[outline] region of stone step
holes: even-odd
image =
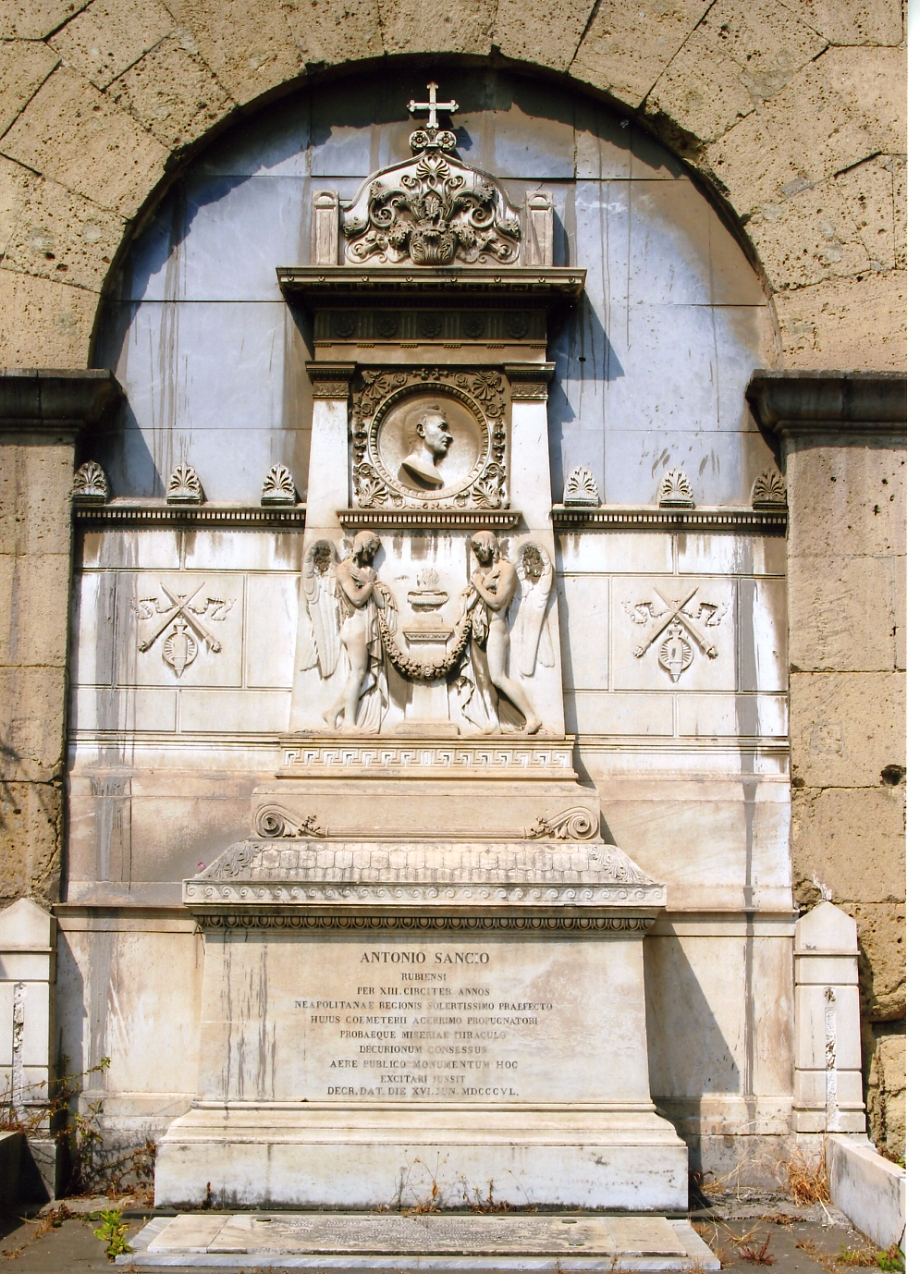
[[[608,1274],[612,1269],[654,1271],[719,1271],[719,1261],[687,1220],[670,1220],[662,1216],[539,1215],[516,1213],[460,1214],[343,1213],[198,1213],[154,1218],[134,1240],[132,1254],[116,1258],[116,1264],[138,1269],[186,1267],[208,1269],[297,1269],[362,1274],[367,1271],[424,1271],[428,1274],[475,1274],[502,1271],[536,1274]]]

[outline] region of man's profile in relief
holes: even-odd
[[[436,405],[429,404],[410,414],[407,421],[405,440],[409,452],[402,461],[401,470],[414,483],[430,489],[437,489],[445,484],[437,466],[444,458],[453,441],[450,426],[444,414]]]

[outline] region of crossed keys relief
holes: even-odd
[[[159,586],[166,599],[166,605],[161,604],[161,597],[133,598],[131,605],[140,623],[153,622],[154,626],[138,644],[138,650],[143,653],[149,651],[165,633],[161,657],[178,679],[195,660],[202,645],[214,654],[221,652],[221,643],[205,621],[220,622],[226,618],[234,604],[234,599],[228,600],[206,596],[199,604],[195,604],[206,584],[201,584],[190,594],[174,592],[161,582]]]
[[[648,627],[649,636],[634,648],[633,654],[639,660],[662,638],[657,650],[659,664],[676,684],[694,659],[694,647],[690,640],[710,659],[715,659],[719,653],[706,629],[718,626],[727,610],[727,605],[700,601],[691,606],[700,586],[696,586],[682,599],[668,599],[656,588],[657,599],[637,602],[624,601],[623,606],[633,623]]]

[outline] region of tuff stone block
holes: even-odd
[[[85,77],[99,89],[103,89],[167,35],[175,24],[169,12],[159,0],[96,0],[51,37],[49,43],[65,60],[68,65]]]
[[[492,5],[485,0],[434,0],[430,3],[418,0],[407,3],[403,0],[382,0],[379,6],[384,47],[387,53],[420,52],[442,52],[487,54],[492,45]]]
[[[276,0],[172,0],[171,12],[176,20],[190,35],[182,43],[191,52],[197,52],[214,72],[223,88],[241,105],[280,84],[295,77],[301,70],[301,61],[284,13]]]
[[[803,571],[818,557],[890,557],[905,553],[906,499],[906,454],[903,435],[887,434],[883,427],[875,437],[865,433],[850,447],[844,437],[821,436],[819,446],[806,439],[789,439],[786,461],[787,477],[794,488],[794,515],[789,531],[789,559],[800,559]],[[884,412],[887,405],[869,391],[864,407],[865,415]],[[858,433],[859,424],[850,426]]]
[[[904,674],[895,673],[866,673],[858,675],[830,672],[826,673],[792,673],[790,680],[790,735],[801,741],[793,759],[792,780],[809,788],[828,787],[870,787],[885,783],[881,773],[892,765],[904,767],[906,712]]]
[[[906,278],[901,270],[883,273],[868,273],[845,279],[831,279],[809,287],[775,293],[774,302],[786,364],[791,368],[826,366],[878,370],[903,370],[906,357],[906,321],[905,316]],[[874,333],[871,342],[866,341],[866,332]]]
[[[795,73],[820,54],[828,42],[786,9],[758,0],[741,8],[730,0],[719,0],[695,28],[652,91],[646,108],[652,113],[680,120],[682,127],[701,141],[711,141],[721,136],[763,102],[777,95]]]
[[[61,65],[46,81],[0,143],[4,153],[106,207],[130,216],[162,174],[168,151],[132,118],[70,68]],[[46,357],[32,361],[47,366],[55,360]]]
[[[0,17],[0,39],[42,40],[87,6],[90,0],[12,0],[4,8]]]
[[[535,21],[532,4],[527,0],[498,0],[494,17],[494,42],[505,56],[561,70],[567,69],[575,54],[593,9],[593,0],[567,0],[555,8],[555,21],[551,24]]]
[[[41,84],[54,69],[59,60],[55,52],[42,43],[34,41],[11,41],[0,44],[0,135],[7,130]]]
[[[793,841],[797,873],[829,885],[835,899],[877,903],[897,903],[903,898],[905,861],[903,788],[830,789],[823,790],[803,789],[793,792]]]
[[[58,898],[61,855],[61,835],[63,812],[63,795],[60,783],[37,783],[12,781],[2,783],[0,791],[0,899],[13,899],[25,896],[37,896],[53,902]]]
[[[62,777],[63,711],[66,678],[64,667],[26,667],[0,667],[0,692],[4,706],[5,729],[3,750],[0,756],[0,773],[5,779],[49,783]]]
[[[181,38],[169,37],[132,66],[111,85],[110,94],[117,103],[141,121],[164,146],[174,149],[194,140],[232,107],[232,100],[201,58],[184,47]]]
[[[832,180],[808,187],[790,198],[763,205],[748,223],[748,231],[770,280],[776,287],[785,289],[807,287],[829,278],[854,276],[871,268],[868,252],[838,186]]]
[[[281,7],[286,17],[300,60],[306,64],[325,62],[332,64],[382,55],[384,48],[377,5],[370,0],[319,0],[308,7],[295,0],[281,0]]]
[[[783,90],[730,130],[709,152],[714,174],[728,190],[738,214],[745,215],[768,203],[780,201],[874,155],[905,153],[905,57],[901,49],[832,48],[793,77]],[[816,116],[821,118],[821,128],[813,127]]]
[[[896,0],[784,0],[784,7],[792,11],[835,45],[899,45],[904,38],[902,5]]]
[[[33,172],[21,165],[0,156],[0,253],[5,255],[6,249],[31,190],[39,179]]]
[[[36,366],[85,367],[89,357],[89,342],[98,302],[97,292],[0,268],[0,364],[10,367]]]
[[[12,269],[98,291],[118,250],[126,228],[125,220],[115,213],[53,181],[40,179],[31,189],[8,245],[5,260]]]
[[[680,0],[666,6],[636,6],[625,0],[601,0],[595,10],[570,68],[570,73],[634,107],[640,104],[706,12],[708,6],[704,0]]]
[[[67,621],[60,604],[61,596],[66,597],[69,591],[70,557],[68,553],[21,556],[0,554],[0,614],[8,618],[8,623],[0,626],[0,666],[12,666],[20,668],[49,666],[62,668],[66,660],[67,640]]]
[[[790,636],[790,666],[793,671],[871,672],[893,670],[895,665],[895,631],[893,562],[883,557],[810,557],[790,556],[788,561]]]

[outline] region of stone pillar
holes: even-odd
[[[0,777],[0,900],[32,895],[51,901],[58,897],[61,855],[67,638],[71,569],[71,494],[76,439],[86,424],[97,420],[121,392],[109,371],[0,370]]]
[[[56,920],[30,899],[22,898],[0,912],[0,1085],[10,1094],[11,1116],[26,1127],[30,1154],[20,1162],[20,1184],[30,1197],[53,1198],[57,1192],[60,1163],[59,1147],[50,1134],[46,1108],[53,1072],[54,1020],[53,987],[55,971]]]
[[[338,530],[337,511],[348,507],[348,451],[348,404],[351,380],[355,369],[353,363],[326,363],[313,362],[306,364],[313,390],[313,421],[306,503],[306,526]]]
[[[828,902],[822,902],[798,921],[795,928],[795,1062],[794,1129],[800,1133],[862,1133],[866,1130],[862,1090],[856,924],[844,911]]]
[[[896,1090],[885,1091],[884,1076],[904,1053],[904,791],[905,763],[904,646],[906,378],[902,373],[771,371],[754,374],[746,393],[762,429],[779,452],[789,491],[788,582],[793,867],[797,902],[809,904],[831,896],[859,925],[863,1039],[871,1135],[889,1149],[903,1154],[903,1119]]]

